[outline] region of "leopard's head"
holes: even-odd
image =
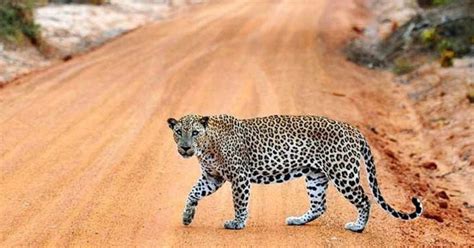
[[[187,115],[178,120],[170,117],[167,121],[169,126],[173,131],[174,140],[175,140],[179,154],[185,158],[191,157],[196,153],[198,146],[198,141],[205,136],[208,125],[209,117],[205,116],[191,115]]]

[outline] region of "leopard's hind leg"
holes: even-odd
[[[359,185],[355,188],[353,188],[349,191],[346,190],[346,193],[343,195],[357,208],[358,214],[357,220],[353,222],[346,223],[345,229],[355,232],[362,232],[367,224],[369,218],[370,210],[370,203],[367,196],[364,192],[363,187]]]
[[[368,222],[370,210],[370,203],[368,197],[360,184],[359,171],[359,159],[355,156],[354,156],[344,162],[340,161],[333,163],[332,167],[333,173],[329,173],[331,181],[333,182],[338,191],[356,207],[358,212],[358,216],[356,221],[347,223],[345,226],[346,229],[355,232],[362,232]]]
[[[306,182],[307,193],[310,199],[310,209],[304,214],[300,216],[296,217],[288,217],[285,222],[289,225],[303,225],[316,219],[324,213],[326,209],[326,192],[328,184],[328,179],[322,171],[314,169],[308,173],[305,180]]]

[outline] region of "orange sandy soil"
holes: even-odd
[[[351,36],[352,24],[363,25],[369,17],[360,3],[346,0],[328,1],[215,1],[192,8],[166,21],[150,25],[128,34],[96,50],[50,68],[18,79],[0,90],[0,245],[4,247],[23,246],[186,246],[345,246],[473,245],[472,210],[461,205],[464,200],[449,194],[458,189],[446,182],[437,181],[411,153],[430,159],[430,147],[420,131],[423,127],[401,88],[394,86],[391,74],[361,68],[346,61],[340,49]],[[228,113],[243,118],[273,114],[300,114],[323,115],[357,125],[368,138],[374,150],[382,192],[394,207],[407,211],[412,211],[411,196],[422,196],[428,215],[410,222],[394,219],[374,203],[369,225],[363,234],[347,232],[342,226],[356,217],[355,208],[331,187],[328,196],[328,210],[324,216],[308,225],[300,227],[286,226],[284,222],[287,216],[303,213],[309,205],[302,179],[281,185],[253,186],[250,207],[250,218],[246,229],[239,231],[223,230],[223,222],[234,216],[229,185],[201,202],[193,224],[185,228],[181,223],[181,214],[187,194],[200,172],[196,160],[182,160],[177,152],[165,120],[170,116],[179,117],[190,112],[206,114]],[[438,191],[441,183],[449,201]],[[447,208],[440,208],[440,202],[447,202]]]

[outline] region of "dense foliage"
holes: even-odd
[[[17,43],[22,43],[27,40],[28,40],[35,44],[38,42],[39,36],[39,26],[34,23],[33,12],[34,4],[34,0],[0,0],[0,39],[8,42]]]

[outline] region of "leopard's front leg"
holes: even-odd
[[[192,221],[194,217],[195,213],[196,206],[198,205],[198,201],[204,197],[210,195],[216,191],[222,186],[225,181],[220,178],[216,178],[206,175],[202,175],[201,177],[193,187],[191,191],[188,196],[183,214],[183,225],[189,225]]]
[[[233,199],[235,214],[235,220],[230,220],[225,222],[224,227],[227,229],[235,229],[233,230],[241,229],[245,227],[248,216],[248,203],[250,191],[250,182],[249,178],[244,174],[240,174],[232,180],[232,189]]]

